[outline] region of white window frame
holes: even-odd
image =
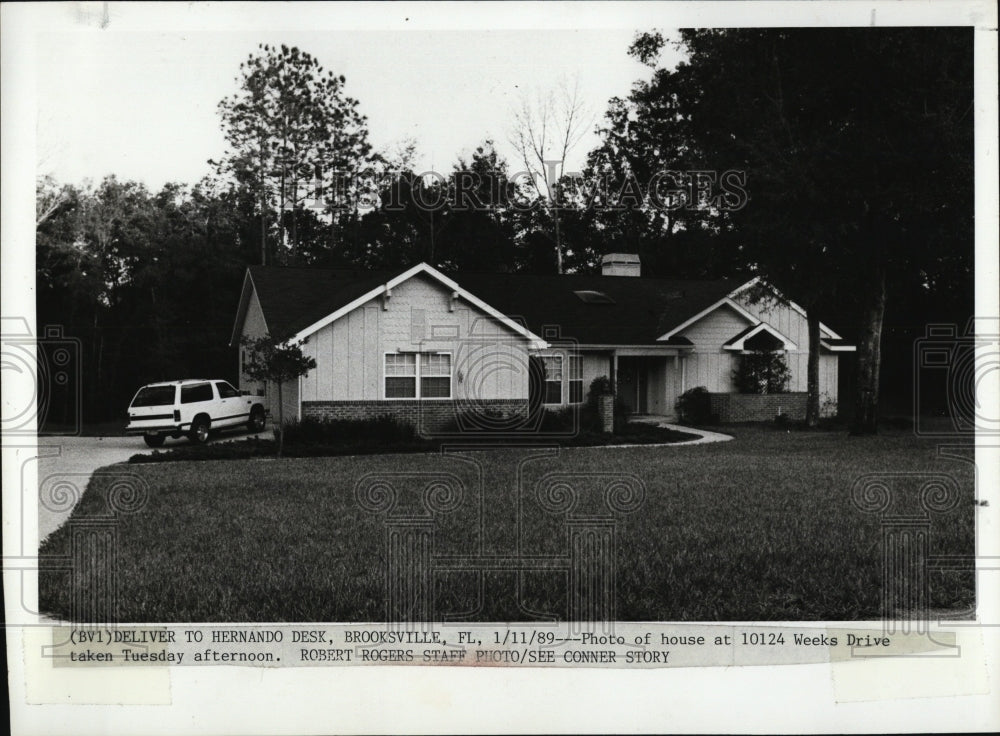
[[[451,401],[454,396],[454,364],[452,352],[444,350],[408,351],[383,351],[382,378],[381,382],[382,390],[382,399],[386,401]],[[387,372],[387,358],[391,355],[415,355],[415,395],[410,397],[388,397],[386,389],[386,380],[391,377]],[[448,396],[423,397],[421,390],[421,364],[423,355],[447,355],[449,359],[449,392]],[[426,377],[444,378],[444,375],[434,374]]]
[[[566,389],[565,385],[566,379],[566,362],[562,354],[552,354],[548,355],[541,355],[543,362],[543,372],[545,367],[544,362],[550,359],[558,359],[560,364],[560,377],[559,381],[560,389],[560,398],[559,402],[548,402],[548,383],[555,383],[555,379],[548,379],[547,375],[543,375],[543,404],[547,406],[560,406],[565,403],[564,399],[566,394]]]
[[[583,355],[578,353],[573,353],[568,355],[564,365],[566,370],[564,375],[566,384],[565,395],[567,404],[573,406],[579,405],[586,402],[586,397],[584,383],[584,362]],[[570,389],[570,384],[575,381],[579,381],[581,390],[580,393],[580,400],[577,402],[572,401],[572,392]],[[575,379],[571,377],[571,367],[574,361],[578,362],[579,368],[579,378]]]
[[[451,351],[425,351],[418,353],[417,377],[418,381],[417,391],[419,400],[451,400],[454,394],[453,387],[453,381],[454,369]],[[446,376],[443,374],[428,374],[426,378],[448,378],[448,396],[442,396],[424,397],[422,389],[422,381],[424,377],[422,370],[423,355],[424,356],[437,356],[444,355],[448,357],[448,372]]]

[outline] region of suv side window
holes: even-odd
[[[181,387],[181,404],[195,403],[213,400],[213,394],[211,384],[207,383]]]
[[[227,398],[239,397],[241,396],[240,392],[231,386],[228,382],[221,381],[216,383],[220,398],[224,399]]]

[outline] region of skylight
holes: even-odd
[[[573,292],[582,302],[589,304],[616,304],[615,300],[603,292],[594,290],[577,290]]]

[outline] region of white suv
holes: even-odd
[[[167,436],[175,438],[187,435],[192,442],[200,444],[206,442],[212,430],[246,425],[253,432],[260,432],[265,427],[265,410],[260,397],[244,395],[224,380],[195,379],[149,384],[139,389],[128,409],[128,424],[125,430],[126,435],[142,434],[147,445],[154,447],[162,446]]]

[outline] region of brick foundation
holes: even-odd
[[[517,422],[519,417],[526,417],[528,412],[528,400],[505,399],[471,401],[399,400],[302,401],[302,418],[323,420],[370,419],[388,415],[415,427],[419,434],[427,436],[459,425],[460,429],[471,421],[473,429],[495,423],[505,424],[509,421]]]
[[[720,422],[727,423],[773,421],[778,414],[786,415],[791,420],[804,420],[806,412],[807,395],[804,391],[778,394],[758,394],[710,393],[711,413],[718,416]]]

